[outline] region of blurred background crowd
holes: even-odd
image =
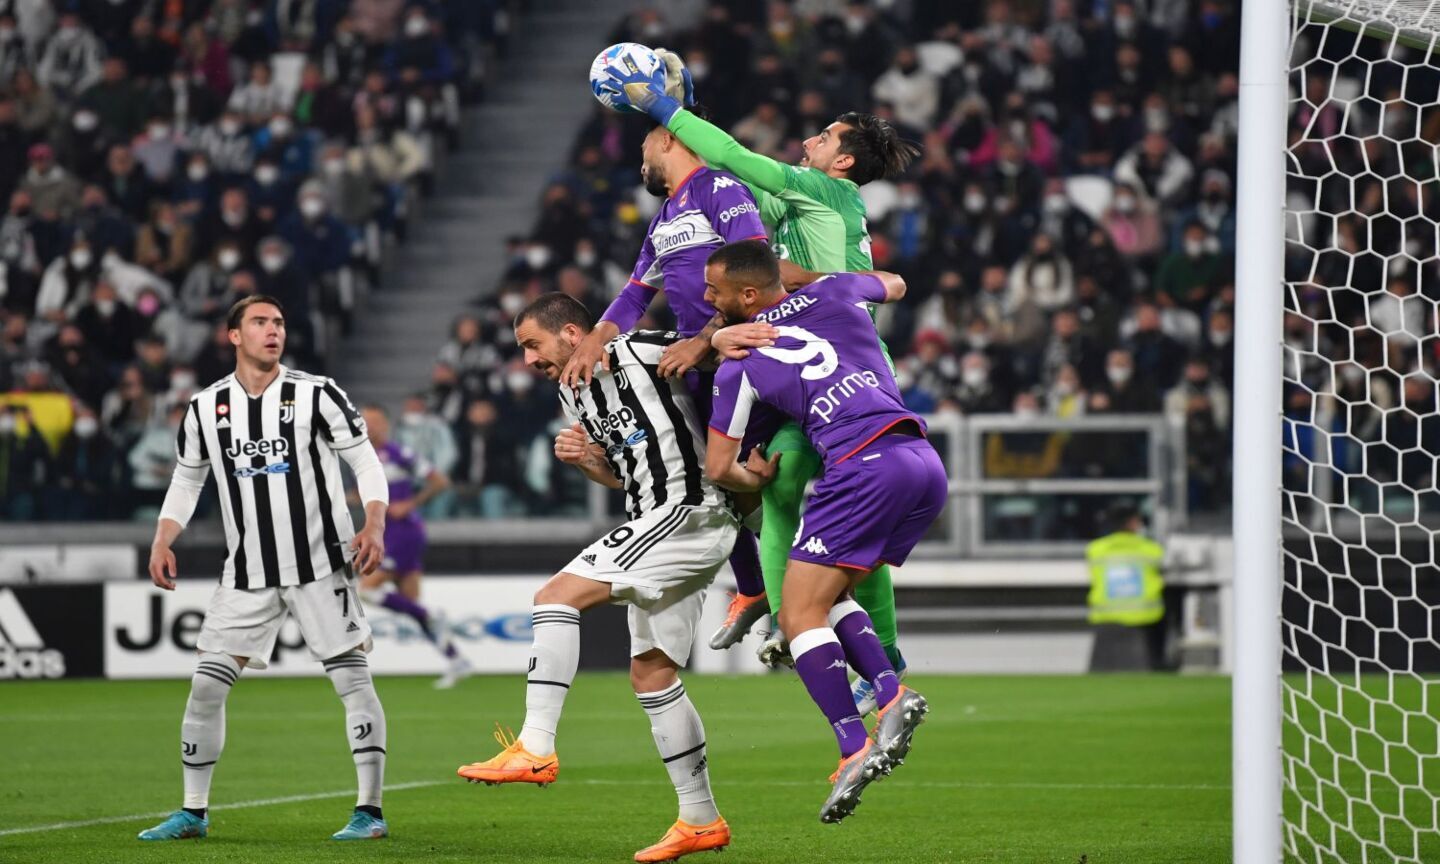
[[[386,245],[404,240],[412,205],[433,185],[438,161],[455,142],[461,105],[478,97],[507,25],[499,0],[430,3],[401,0],[97,0],[0,2],[0,196],[0,393],[0,518],[89,519],[148,515],[168,482],[176,411],[192,391],[227,373],[232,361],[220,317],[234,299],[252,290],[278,295],[289,309],[291,361],[319,373],[380,276]],[[875,111],[925,148],[906,176],[864,186],[876,266],[905,275],[910,295],[880,316],[907,403],[918,412],[1070,417],[1110,413],[1162,413],[1184,430],[1191,511],[1227,506],[1234,286],[1238,20],[1233,0],[1059,0],[974,3],[734,0],[705,4],[683,29],[654,7],[627,13],[600,43],[633,40],[682,52],[712,117],[749,147],[793,164],[803,141],[848,109]],[[478,285],[439,348],[432,373],[400,410],[395,435],[452,477],[455,489],[429,504],[430,516],[556,515],[583,510],[583,486],[548,455],[557,415],[553,391],[520,360],[509,322],[531,296],[558,288],[600,313],[625,281],[658,202],[639,185],[640,144],[650,122],[598,107],[541,196],[540,216],[528,232],[504,238],[505,274],[498,285]],[[641,326],[668,325],[662,302]],[[1083,460],[1050,471],[1091,470]]]
[[[0,3],[0,301],[0,520],[129,518],[153,513],[170,479],[176,425],[190,394],[234,369],[222,318],[232,302],[255,291],[279,297],[288,312],[288,362],[320,374],[379,279],[388,248],[405,239],[412,208],[431,188],[445,153],[456,145],[462,105],[479,98],[507,30],[506,8],[497,0],[268,0],[8,0]]]

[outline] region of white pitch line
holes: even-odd
[[[166,817],[173,811],[158,811],[144,813],[0,830],[0,836],[47,832]],[[351,796],[355,794],[354,788],[345,790],[259,799],[215,805],[208,809],[217,811],[222,810],[242,809]],[[450,784],[449,779],[403,783],[385,786],[384,791],[388,792]]]
[[[1231,785],[1209,784],[1132,784],[933,781],[907,782],[902,778],[898,785],[920,789],[1038,790],[1082,791],[1086,790],[1135,791],[1230,791]],[[0,836],[47,832],[166,817],[173,810],[0,830]],[[215,805],[210,810],[242,809],[351,796],[354,789],[260,799]],[[817,788],[827,785],[822,781],[742,780],[721,780],[717,786],[744,786]],[[597,778],[575,781],[578,785],[625,786],[661,785],[659,781],[653,782]],[[455,784],[451,779],[403,783],[385,786],[387,792]]]

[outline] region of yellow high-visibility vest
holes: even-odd
[[[1086,558],[1089,566],[1091,587],[1088,595],[1089,621],[1093,624],[1105,623],[1138,626],[1153,624],[1164,618],[1163,581],[1160,570],[1165,551],[1159,544],[1143,536],[1126,531],[1119,531],[1091,542],[1086,548]]]

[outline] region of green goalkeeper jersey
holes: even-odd
[[[788,165],[749,150],[723,130],[682,108],[673,115],[666,126],[678,139],[710,165],[736,174],[752,191],[766,226],[772,230],[777,255],[808,270],[822,273],[863,271],[873,269],[865,206],[855,182],[830,176],[821,171]],[[881,347],[893,371],[893,362],[882,339]],[[873,320],[876,311],[873,304],[869,309]]]

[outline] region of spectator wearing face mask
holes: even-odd
[[[1233,389],[1234,373],[1233,316],[1229,308],[1220,308],[1211,312],[1208,322],[1205,343],[1205,351],[1213,373],[1217,379]]]
[[[46,270],[42,279],[35,310],[37,316],[57,324],[73,316],[88,300],[100,273],[99,257],[83,234],[77,234],[67,254],[56,258]]]
[[[202,127],[196,137],[193,149],[204,154],[212,170],[219,175],[220,184],[227,186],[242,182],[248,178],[254,167],[255,153],[253,138],[246,133],[243,117],[237,112],[226,110],[216,122]]]
[[[142,221],[148,213],[150,200],[155,193],[152,183],[144,171],[139,168],[129,146],[116,144],[109,149],[105,168],[99,180],[99,186],[122,215],[136,222]]]
[[[953,396],[964,414],[1001,413],[1010,409],[1011,393],[1000,390],[991,374],[991,362],[983,352],[972,350],[961,359],[960,383]]]
[[[126,63],[122,57],[112,56],[103,61],[101,80],[84,90],[77,102],[78,107],[93,111],[99,117],[101,134],[110,140],[127,140],[141,130],[147,115],[147,98],[141,86],[131,78]]]
[[[255,149],[262,157],[275,163],[279,169],[281,178],[288,184],[292,185],[301,181],[310,174],[314,166],[315,154],[312,134],[306,130],[298,130],[288,111],[277,110],[255,134]]]
[[[401,70],[409,68],[418,69],[424,81],[436,84],[448,83],[454,78],[455,62],[453,52],[447,42],[437,35],[424,7],[420,5],[412,5],[406,11],[401,34],[391,43],[382,60],[383,67],[392,79],[398,77]]]
[[[1134,358],[1128,350],[1116,349],[1109,352],[1106,364],[1106,384],[1092,391],[1091,410],[1098,413],[1154,413],[1160,411],[1161,403],[1156,385],[1151,380],[1137,380]]]
[[[1125,341],[1125,346],[1130,352],[1137,375],[1150,386],[1163,390],[1173,386],[1180,377],[1186,354],[1185,348],[1164,329],[1162,315],[1159,307],[1152,303],[1143,301],[1136,304],[1133,330]]]
[[[296,210],[280,222],[276,233],[288,243],[298,264],[313,277],[324,279],[335,278],[350,260],[353,236],[349,229],[331,213],[323,185],[311,179],[302,185],[298,194]]]
[[[936,330],[925,330],[917,334],[910,354],[900,360],[896,365],[896,379],[907,407],[918,413],[931,413],[954,392],[960,380],[960,366],[944,335]]]
[[[192,152],[186,161],[183,172],[172,178],[171,189],[171,199],[177,209],[177,214],[189,224],[202,226],[209,220],[213,219],[219,202],[220,186],[211,171],[208,160],[203,152]],[[197,250],[200,255],[205,250]]]
[[[1088,114],[1075,118],[1069,126],[1065,152],[1070,154],[1067,167],[1071,172],[1108,174],[1130,142],[1126,127],[1127,120],[1122,114],[1113,92],[1108,89],[1098,89],[1091,94]]]
[[[1127,184],[1116,184],[1110,204],[1102,216],[1102,224],[1115,250],[1122,256],[1132,261],[1147,259],[1161,251],[1162,233],[1159,213],[1153,202],[1139,194],[1134,187]]]
[[[270,236],[261,241],[258,252],[257,292],[279,300],[286,313],[287,351],[306,362],[298,364],[309,368],[319,361],[318,346],[312,316],[315,290],[312,278],[294,259],[289,245],[280,237]]]
[[[448,476],[454,468],[459,456],[451,424],[438,415],[427,410],[427,394],[412,394],[405,399],[401,416],[393,431],[393,437],[397,443],[410,448],[418,457],[431,465],[436,470]]]
[[[168,187],[180,164],[182,139],[175,131],[168,117],[156,115],[150,117],[141,136],[137,137],[130,148],[132,156],[142,169],[147,180],[162,190]]]
[[[1015,303],[1032,302],[1043,312],[1049,313],[1070,303],[1074,293],[1074,276],[1070,262],[1061,251],[1056,249],[1053,238],[1043,233],[1038,233],[1032,238],[1030,251],[1011,267],[1008,279],[1008,289]]]
[[[471,515],[483,518],[501,518],[524,513],[515,493],[522,483],[518,469],[521,462],[514,427],[510,424],[501,422],[495,404],[487,399],[477,399],[468,405],[459,438],[458,460],[455,469],[455,499],[456,515]]]
[[[1193,174],[1193,167],[1189,160],[1176,149],[1162,132],[1150,131],[1117,162],[1113,174],[1115,180],[1141,190],[1160,205],[1169,208],[1180,206],[1189,188]]]
[[[137,507],[136,518],[145,519],[154,517],[163,500],[175,467],[175,449],[174,442],[188,405],[181,403],[167,408],[164,422],[150,424],[130,449],[127,458]]]
[[[275,231],[279,225],[294,213],[296,200],[293,183],[285,177],[276,161],[268,154],[263,154],[257,158],[252,176],[244,186],[245,191],[262,236]]]
[[[83,333],[87,342],[95,348],[109,368],[117,369],[134,359],[134,342],[144,333],[140,319],[131,307],[119,299],[115,288],[109,280],[102,278],[97,283],[89,301],[78,310],[74,319],[75,326]],[[89,404],[99,405],[98,399]]]
[[[67,100],[84,91],[101,79],[104,48],[100,41],[86,28],[77,12],[70,11],[60,16],[58,27],[46,44],[36,71],[37,82],[55,94],[58,99]]]
[[[221,319],[236,300],[230,285],[230,277],[246,263],[240,248],[233,240],[227,240],[217,245],[210,259],[197,262],[189,273],[181,287],[179,300],[180,309],[189,320],[200,327],[207,334],[214,322]]]
[[[1182,249],[1163,258],[1155,278],[1156,293],[1161,302],[1198,311],[1206,305],[1220,280],[1227,278],[1228,262],[1220,253],[1218,241],[1210,234],[1202,223],[1192,222],[1184,228]]]
[[[1067,364],[1061,366],[1054,374],[1048,389],[1045,394],[1045,411],[1051,416],[1062,418],[1071,418],[1083,416],[1086,412],[1088,393],[1081,376],[1074,366]]]
[[[74,521],[120,518],[129,516],[116,501],[121,474],[114,445],[101,428],[95,412],[88,406],[78,403],[74,406],[75,418],[68,434],[62,439],[51,471],[54,494],[48,512],[49,518]]]
[[[180,66],[174,66],[163,81],[158,76],[152,84],[150,102],[156,115],[173,119],[173,128],[179,133],[187,137],[197,130],[214,122],[222,106],[213,93],[199,81],[195,80]]]
[[[1059,250],[1072,259],[1084,250],[1096,224],[1087,214],[1074,206],[1066,192],[1065,181],[1061,178],[1047,179],[1037,231],[1048,235],[1056,240]]]
[[[0,306],[9,311],[29,313],[33,310],[40,272],[39,246],[28,194],[17,190],[10,197],[10,206],[0,223]]]

